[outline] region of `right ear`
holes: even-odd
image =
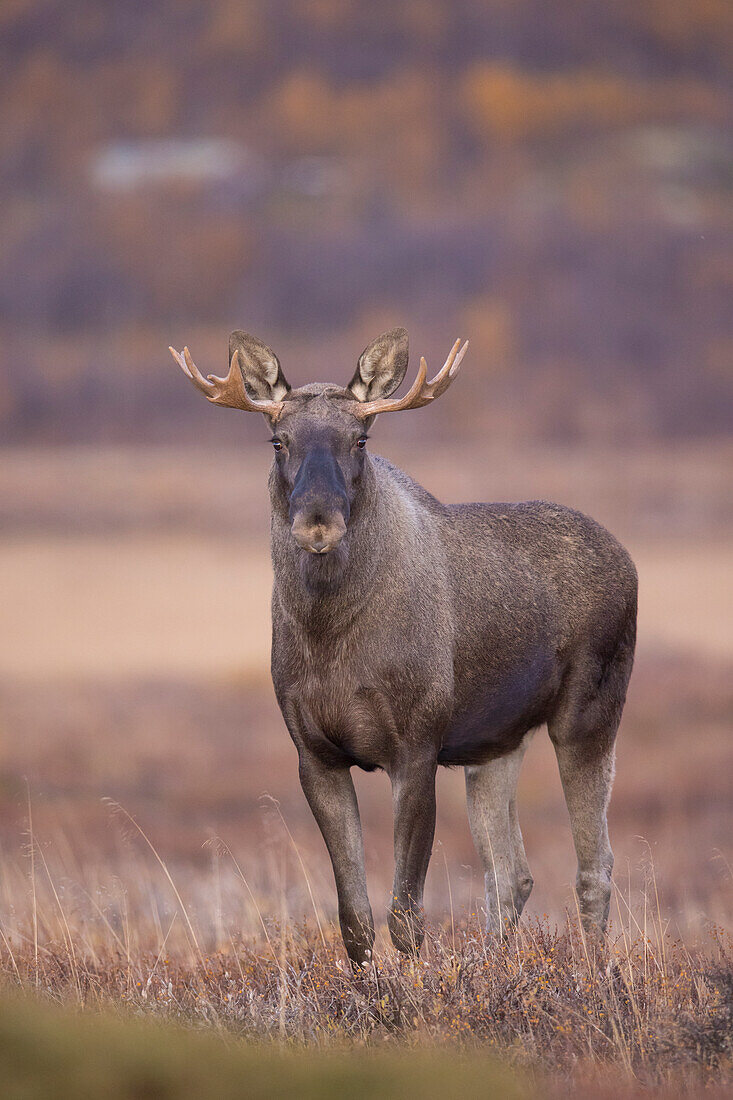
[[[408,334],[404,328],[396,328],[380,336],[370,343],[359,358],[356,372],[348,387],[358,401],[363,402],[388,397],[399,387],[405,375],[408,363]]]
[[[239,359],[247,392],[255,399],[261,401],[282,401],[291,388],[282,371],[278,358],[270,348],[255,337],[241,330],[235,330],[229,337],[229,363],[235,353],[239,352]]]

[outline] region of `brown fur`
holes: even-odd
[[[546,723],[557,752],[578,858],[578,895],[586,927],[606,927],[612,862],[606,827],[606,811],[613,771],[613,748],[634,656],[637,577],[629,555],[605,529],[581,513],[550,503],[443,505],[399,469],[358,446],[365,427],[352,412],[355,395],[391,393],[402,379],[407,361],[404,329],[371,344],[359,360],[368,363],[368,377],[352,379],[352,390],[321,383],[290,391],[271,352],[241,332],[232,335],[246,365],[264,348],[267,369],[256,369],[253,393],[268,397],[268,374],[285,397],[276,426],[277,455],[270,474],[272,559],[274,568],[272,674],[279,705],[299,754],[301,783],[331,854],[337,886],[341,926],[349,956],[356,966],[369,960],[375,931],[365,883],[362,835],[350,768],[385,769],[393,783],[395,820],[395,878],[389,920],[393,941],[404,952],[417,952],[422,940],[422,896],[435,825],[435,774],[438,764],[465,766],[472,831],[485,868],[489,924],[499,933],[518,916],[532,886],[516,815],[515,782],[530,730]]]

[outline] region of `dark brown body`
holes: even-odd
[[[464,765],[470,828],[484,868],[488,929],[500,935],[518,917],[533,885],[517,816],[515,792],[521,762],[533,729],[546,724],[557,754],[578,860],[577,893],[586,930],[606,928],[613,862],[605,815],[613,776],[614,744],[633,661],[637,594],[636,570],[624,549],[598,524],[577,512],[549,503],[443,505],[388,461],[366,454],[367,430],[378,414],[425,406],[445,391],[456,375],[466,347],[456,342],[442,370],[428,383],[425,360],[405,397],[391,398],[406,375],[407,332],[396,328],[365,348],[348,388],[320,383],[292,391],[272,350],[244,331],[231,334],[227,378],[202,377],[188,351],[172,354],[190,380],[213,402],[265,414],[276,455],[270,477],[274,579],[272,673],[277,699],[298,752],[301,784],[332,856],[342,932],[353,965],[370,960],[375,930],[366,886],[360,821],[350,768],[385,769],[393,785],[395,876],[388,917],[392,940],[401,951],[417,953],[423,938],[422,897],[435,826],[435,776],[438,765]]]

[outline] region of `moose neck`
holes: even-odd
[[[270,475],[271,519],[271,546],[276,594],[284,611],[305,630],[320,635],[338,633],[347,630],[377,582],[380,569],[389,556],[388,532],[391,526],[387,519],[388,503],[380,489],[378,473],[374,463],[367,457],[361,477],[361,485],[352,506],[349,525],[343,541],[335,550],[323,555],[312,554],[298,547],[291,533],[288,499],[274,465]]]

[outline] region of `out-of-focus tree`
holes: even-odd
[[[657,123],[702,118],[721,120],[724,112],[715,91],[695,81],[665,81],[652,84],[626,79],[617,75],[589,70],[547,74],[526,73],[506,64],[482,63],[469,69],[463,79],[463,98],[469,119],[479,135],[499,141],[519,142],[529,139],[540,139],[547,142],[568,131],[591,133],[610,128],[620,128],[652,120]]]
[[[471,339],[477,379],[492,378],[494,427],[549,433],[553,409],[572,435],[602,428],[609,440],[643,408],[651,435],[727,431],[733,423],[730,232],[733,224],[733,96],[729,85],[733,16],[730,0],[610,0],[593,4],[538,0],[281,0],[151,0],[143,5],[107,5],[91,0],[9,0],[0,7],[0,367],[23,361],[29,369],[0,408],[0,422],[9,432],[71,437],[91,416],[97,432],[122,431],[121,394],[130,403],[124,429],[144,432],[154,416],[152,394],[124,383],[181,329],[212,350],[228,327],[246,325],[319,365],[315,345],[343,349],[367,338],[366,324],[405,322],[440,343],[459,331]],[[53,410],[34,382],[54,340],[67,342],[63,409]],[[450,401],[435,414],[438,426],[456,414]],[[469,409],[462,430],[482,430]]]

